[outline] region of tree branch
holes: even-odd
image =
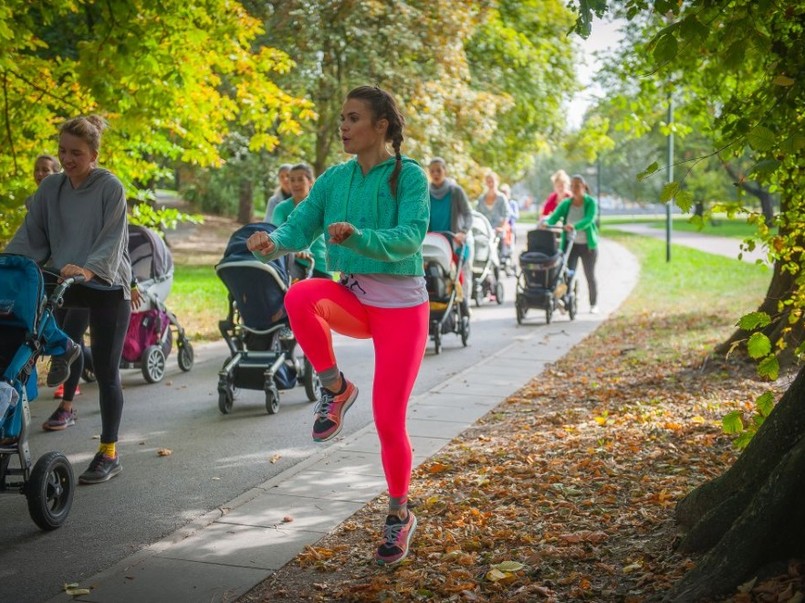
[[[50,97],[66,106],[76,110],[79,113],[83,111],[81,107],[65,99],[54,94],[48,90],[38,85],[17,72],[12,70],[7,71],[27,85],[46,96]]]
[[[17,164],[17,159],[12,136],[10,115],[8,94],[8,90],[7,86],[8,82],[7,70],[3,70],[3,77],[4,115],[5,120],[7,137],[14,165],[14,171],[17,172],[19,168]]]

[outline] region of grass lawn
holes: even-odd
[[[174,280],[171,294],[167,301],[167,305],[176,315],[191,341],[216,340],[221,337],[218,328],[218,321],[225,318],[228,308],[226,288],[218,278],[212,266],[190,265],[175,265]]]

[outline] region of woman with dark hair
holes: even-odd
[[[292,165],[288,163],[284,163],[279,166],[277,176],[278,184],[273,193],[269,198],[267,202],[266,211],[264,221],[271,223],[274,211],[279,204],[292,196],[289,179],[291,169]]]
[[[473,250],[472,227],[472,211],[467,195],[461,186],[454,180],[448,177],[446,161],[440,157],[434,157],[427,166],[430,177],[429,195],[430,199],[430,214],[429,231],[447,231],[453,233],[455,241],[461,248],[463,262],[463,287],[461,308],[465,315],[469,315],[469,302],[472,279],[472,255]]]
[[[541,224],[553,225],[560,221],[563,225],[563,246],[565,233],[575,231],[575,236],[573,246],[568,257],[568,268],[575,272],[579,258],[581,258],[589,293],[590,313],[598,314],[597,297],[597,283],[595,275],[595,267],[598,255],[598,232],[596,224],[597,202],[589,193],[589,188],[582,175],[574,175],[570,181],[571,197],[562,201],[550,215],[542,220]]]
[[[356,157],[331,168],[318,178],[305,201],[273,233],[259,232],[252,235],[247,244],[257,258],[266,260],[307,247],[323,231],[327,239],[327,269],[341,272],[341,282],[312,279],[295,282],[284,299],[294,335],[320,377],[322,389],[313,430],[314,441],[328,441],[341,432],[343,417],[358,395],[358,388],[340,373],[333,350],[331,330],[354,338],[371,339],[376,353],[372,405],[390,501],[381,541],[374,558],[381,564],[395,564],[406,557],[417,523],[407,504],[413,454],[405,423],[408,401],[423,358],[428,336],[429,309],[421,249],[429,221],[428,181],[422,168],[413,160],[400,154],[405,121],[392,95],[377,87],[363,86],[350,91],[342,108],[340,129],[344,151]]]
[[[311,166],[306,163],[293,165],[289,171],[289,186],[292,196],[278,204],[273,213],[270,223],[279,226],[286,222],[288,217],[295,208],[306,199],[309,194],[315,179]],[[333,275],[326,270],[326,249],[323,234],[313,241],[308,249],[296,253],[291,271],[295,277],[309,268],[312,259],[313,265],[312,277],[332,279]]]
[[[91,349],[99,392],[102,430],[99,449],[86,471],[79,476],[79,483],[92,484],[106,481],[122,471],[116,447],[123,406],[123,397],[119,371],[119,364],[131,310],[131,267],[127,249],[128,239],[126,198],[122,184],[112,173],[97,166],[102,133],[107,125],[102,118],[93,115],[71,119],[59,129],[59,158],[64,172],[43,179],[24,222],[5,251],[25,255],[40,263],[45,263],[62,278],[81,276],[84,282],[69,289],[64,298],[65,313],[61,326],[72,340],[80,341],[89,325],[91,332]],[[75,423],[77,415],[72,403],[81,370],[80,349],[76,346],[77,359],[71,372],[70,365],[75,356],[53,357],[47,383],[54,387],[66,378],[63,401],[42,427],[47,430],[61,430]]]

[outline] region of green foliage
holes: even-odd
[[[177,0],[118,0],[77,2],[66,0],[44,3],[9,0],[0,9],[0,131],[3,137],[3,151],[0,155],[0,213],[17,210],[34,187],[31,170],[35,156],[43,152],[55,153],[55,133],[61,121],[79,114],[101,113],[110,124],[101,151],[101,163],[120,177],[131,196],[159,175],[166,160],[201,165],[221,165],[220,145],[232,128],[247,130],[250,150],[274,149],[284,137],[291,138],[301,131],[301,122],[314,116],[309,103],[280,89],[273,80],[294,66],[288,55],[267,46],[256,48],[253,43],[262,30],[259,21],[249,16],[238,2],[210,0],[188,3]]]
[[[393,91],[408,121],[404,151],[422,162],[437,154],[447,160],[451,173],[472,193],[481,190],[480,168],[492,167],[507,181],[521,174],[536,149],[544,147],[548,139],[559,135],[562,95],[573,91],[572,42],[565,34],[574,19],[561,0],[484,0],[414,0],[402,3],[385,0],[274,0],[267,3],[254,3],[256,12],[263,6],[266,31],[260,42],[292,52],[298,67],[280,80],[290,90],[302,91],[314,99],[318,120],[308,125],[294,146],[283,148],[284,154],[306,159],[319,172],[343,158],[338,132],[340,108],[347,91],[358,84],[375,84]]]
[[[632,95],[632,107],[641,115],[656,114],[656,107],[672,90],[677,106],[685,107],[680,118],[710,141],[710,150],[689,159],[688,171],[677,178],[678,190],[697,165],[716,155],[724,163],[748,156],[752,164],[747,173],[735,175],[737,188],[744,189],[750,176],[758,185],[780,195],[780,211],[771,226],[757,219],[750,209],[742,206],[738,209],[758,228],[757,236],[745,242],[747,250],[763,244],[776,264],[775,276],[764,307],[777,309],[761,321],[756,315],[742,319],[741,325],[748,333],[747,345],[750,355],[758,361],[758,374],[764,378],[777,379],[783,353],[801,359],[805,348],[805,222],[805,192],[801,184],[805,173],[805,143],[801,129],[805,120],[805,52],[805,6],[801,3],[774,3],[763,0],[734,0],[727,9],[723,3],[695,0],[685,3],[638,0],[628,0],[617,4],[633,22],[633,41],[648,37],[649,43],[620,58],[610,82],[620,81],[618,91],[634,91],[633,80],[647,75],[655,91],[641,84],[639,96]],[[601,10],[600,1],[580,0],[574,3],[580,14],[576,30],[583,33],[593,14]],[[748,429],[739,437],[742,444],[751,439],[752,431]]]
[[[730,434],[739,436],[733,440],[733,446],[739,449],[746,448],[754,435],[762,425],[774,409],[775,401],[774,394],[768,390],[758,397],[755,401],[752,414],[746,419],[741,411],[736,410],[729,413],[722,418],[722,429],[724,433]]]
[[[154,208],[148,203],[143,202],[136,205],[132,208],[128,219],[131,224],[142,226],[155,230],[163,237],[166,230],[174,230],[180,222],[189,222],[195,224],[201,224],[204,220],[203,216],[196,214],[189,214],[181,212],[174,208]]]

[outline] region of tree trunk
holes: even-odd
[[[253,216],[253,190],[251,180],[244,179],[240,181],[239,194],[239,204],[238,217],[237,219],[240,224],[247,224],[252,222]]]
[[[768,562],[800,554],[805,550],[805,429],[805,368],[803,368],[738,460],[725,473],[693,490],[677,505],[676,516],[680,524],[690,529],[680,544],[681,553],[710,548],[697,564],[662,600],[669,602],[691,602],[729,592]]]
[[[761,211],[764,217],[764,220],[767,226],[771,225],[774,217],[773,202],[773,198],[770,192],[759,185],[750,185],[746,180],[744,175],[738,173],[732,165],[726,162],[722,162],[723,167],[728,173],[744,191],[758,198],[761,206]]]

